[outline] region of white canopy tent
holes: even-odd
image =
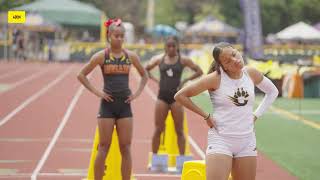
[[[188,28],[186,30],[186,35],[214,36],[218,36],[233,37],[238,36],[240,31],[236,28],[229,25],[211,16],[209,16],[204,19],[192,25]]]
[[[320,40],[320,31],[319,31],[313,27],[303,22],[299,22],[295,24],[288,27],[277,33],[276,34],[276,39],[283,40],[298,40],[315,41]]]

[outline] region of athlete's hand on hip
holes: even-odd
[[[211,128],[213,128],[217,130],[216,122],[215,121],[211,116],[210,114],[210,116],[206,121],[207,125]]]
[[[139,94],[136,93],[132,94],[129,96],[128,97],[125,102],[125,103],[129,103],[134,100],[134,99],[138,97],[138,95]]]
[[[254,124],[256,122],[257,118],[257,116],[256,115],[252,115],[254,116]]]
[[[105,99],[107,102],[113,102],[113,99],[111,95],[107,93],[103,92],[99,92],[98,96],[101,98]]]

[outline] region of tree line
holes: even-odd
[[[211,15],[229,24],[238,28],[243,28],[243,15],[240,6],[240,0],[203,0],[199,1],[191,0],[155,0],[155,23],[169,24],[173,26],[178,21],[184,21],[190,24],[196,22],[209,15]],[[286,27],[299,21],[303,21],[310,24],[314,24],[320,22],[320,0],[259,0],[260,4],[260,8],[263,34],[275,33]],[[146,23],[146,16],[148,0],[80,0],[80,1],[91,4],[105,12],[108,17],[120,17],[125,21],[130,21],[135,25],[137,29],[143,30]],[[35,1],[33,0],[0,0],[0,11],[6,11],[12,8]]]

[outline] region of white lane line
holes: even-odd
[[[48,84],[35,94],[30,97],[27,99],[15,109],[6,116],[4,118],[0,119],[0,126],[4,125],[7,122],[14,116],[28,105],[32,102],[38,98],[51,88],[58,83],[71,71],[72,67],[71,67],[62,74],[55,79],[55,80]]]
[[[299,121],[306,125],[314,128],[318,130],[320,129],[320,124],[316,124],[318,123],[312,121],[312,120],[307,119],[302,116],[298,115],[295,114],[285,110],[284,109],[273,106],[271,106],[270,109],[271,110],[283,115],[289,118],[289,120],[294,120]]]
[[[91,153],[92,152],[92,148],[58,148],[59,151],[76,152],[83,153]]]
[[[87,172],[78,172],[74,171],[76,172],[49,172],[39,173],[38,176],[45,177],[63,176],[64,177],[85,177],[87,176]],[[174,174],[146,174],[140,173],[142,174],[132,174],[133,177],[156,177],[161,178],[159,177],[166,178],[180,178],[181,176],[182,175]],[[3,178],[12,178],[23,177],[27,177],[31,175],[27,173],[6,173],[1,176],[0,179]]]
[[[46,177],[62,176],[65,177],[79,177],[79,176],[83,177],[87,177],[87,172],[82,172],[84,173],[78,172],[63,172],[53,173],[47,172],[49,173],[39,173],[39,176]]]
[[[181,176],[182,175],[172,174],[133,174],[134,177],[159,177],[174,178],[178,178],[176,177],[180,178]]]
[[[8,73],[6,73],[2,75],[0,75],[0,79],[6,78],[7,77],[12,76],[19,73],[28,70],[24,68],[19,68],[21,69],[15,69],[15,70]]]
[[[319,110],[308,110],[304,109],[304,110],[293,109],[291,110],[286,110],[289,112],[297,114],[313,114],[311,115],[315,114],[319,114],[320,116],[320,114]]]
[[[205,159],[205,154],[203,150],[202,152],[202,150],[192,137],[190,135],[189,136],[188,135],[189,141],[191,145],[202,159]]]
[[[32,174],[31,179],[32,180],[36,180],[39,173],[44,164],[52,150],[58,139],[65,125],[69,119],[70,116],[74,108],[84,89],[85,88],[81,85],[78,89],[71,102],[67,109],[67,110],[53,137],[45,151],[41,158]]]
[[[205,159],[205,154],[193,138],[189,135],[188,134],[188,138],[191,145],[198,154],[202,159]],[[150,95],[153,100],[155,101],[157,100],[157,96],[155,94],[147,84],[145,87],[145,89],[148,95]],[[139,79],[137,73],[135,72],[133,72],[136,79],[137,80]]]
[[[0,160],[0,164],[11,164],[24,163],[31,162],[34,160],[11,160],[5,159],[7,160]]]
[[[18,170],[16,169],[7,169],[9,168],[6,169],[0,168],[0,176],[5,175],[13,175],[17,174]]]
[[[10,85],[8,84],[1,84],[0,82],[0,93],[3,91],[5,91],[10,88]]]
[[[35,143],[42,142],[47,142],[51,139],[47,138],[48,139],[44,138],[20,138],[16,137],[18,138],[0,138],[0,142],[4,142],[9,143],[7,142],[16,143],[23,143],[30,142],[28,143],[35,142]]]
[[[50,138],[23,138],[17,137],[15,138],[0,138],[0,142],[17,142],[15,143],[23,142],[21,143],[30,142],[36,142],[34,143],[41,142],[48,142],[52,139]],[[59,142],[66,143],[88,143],[92,144],[92,140],[91,139],[79,138],[64,138],[59,140],[61,141]]]
[[[286,110],[287,112],[292,113],[298,115],[320,115],[320,111],[310,111],[306,110],[308,111],[300,110],[301,111],[297,110],[298,111],[292,110]],[[281,114],[281,113],[274,111],[267,111],[263,114]]]
[[[39,72],[29,76],[29,77],[23,79],[19,81],[12,84],[9,84],[9,87],[5,90],[0,93],[2,93],[9,90],[16,88],[16,87],[28,82],[36,78],[41,76],[43,74],[49,71],[49,69],[45,69],[47,70],[41,71]]]
[[[315,122],[311,120],[307,119],[300,115],[298,115],[294,113],[288,111],[279,107],[277,107],[273,105],[271,105],[268,109],[271,110],[264,113],[270,113],[270,111],[271,111],[279,114],[286,117],[289,120],[295,121],[299,121],[304,124],[311,127],[317,129],[315,130],[319,130],[320,128],[320,124],[317,123],[319,122]],[[255,104],[259,104],[262,102],[260,101],[256,102],[255,103]]]
[[[157,96],[155,94],[147,84],[145,87],[146,92],[147,90],[148,95],[150,95],[153,100],[156,101],[157,100]]]

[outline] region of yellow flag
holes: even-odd
[[[8,23],[25,23],[26,19],[26,12],[24,11],[8,11]]]

